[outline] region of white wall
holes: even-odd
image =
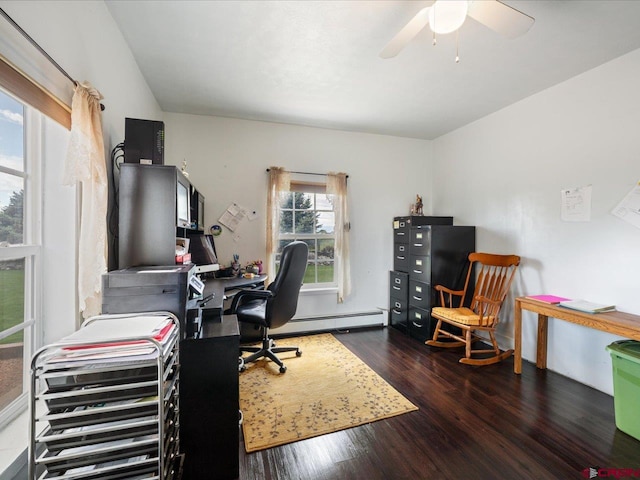
[[[336,304],[336,294],[303,296],[300,301],[297,316],[361,312],[388,306],[388,272],[392,267],[392,217],[407,214],[416,193],[424,194],[425,212],[429,212],[431,185],[431,145],[429,141],[236,119],[166,113],[164,117],[166,133],[165,148],[165,163],[179,165],[186,159],[191,182],[205,195],[205,225],[212,226],[232,201],[258,212],[259,218],[253,221],[245,220],[233,234],[223,227],[222,235],[216,238],[216,246],[221,262],[229,264],[234,253],[238,253],[242,263],[265,257],[265,232],[267,167],[280,166],[293,171],[316,172],[343,171],[348,174],[352,229],[351,238],[353,293],[342,305]]]
[[[124,140],[124,117],[161,119],[162,113],[141,74],[126,43],[102,1],[28,1],[2,1],[0,6],[74,78],[80,81],[89,80],[103,95],[106,108],[102,116],[107,162],[114,146]],[[45,328],[44,341],[50,343],[75,330],[75,256],[75,215],[76,203],[75,188],[61,186],[62,170],[65,156],[68,133],[56,125],[45,128],[45,155],[43,168],[44,204],[44,272],[43,311]]]
[[[545,293],[617,305],[619,310],[640,314],[640,285],[637,274],[640,269],[640,230],[611,215],[611,210],[640,179],[638,128],[640,124],[640,92],[637,87],[640,74],[640,54],[638,50],[531,97],[434,141],[434,178],[438,179],[434,192],[434,207],[437,212],[451,213],[462,223],[477,225],[478,250],[519,254],[523,260],[513,291],[516,296]],[[618,337],[556,320],[549,320],[548,368],[612,394],[611,358],[604,348]],[[560,217],[560,191],[564,189],[588,185],[593,188],[591,221],[579,223],[563,222]],[[535,315],[525,312],[523,316],[523,357],[535,361]],[[505,343],[513,342],[513,306],[511,301],[500,330]]]

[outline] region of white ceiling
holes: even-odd
[[[432,2],[410,1],[234,1],[106,0],[106,4],[129,45],[142,72],[162,109],[167,112],[223,116],[428,139],[433,139],[524,98],[640,47],[640,1],[591,0],[509,1],[503,2],[535,18],[536,22],[528,33],[510,41],[469,18],[460,30],[460,63],[455,63],[455,34],[438,37],[438,45],[432,46],[428,28],[417,36],[395,59],[381,59],[378,54],[386,44],[420,9]]]

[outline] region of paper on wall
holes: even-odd
[[[640,180],[628,193],[618,205],[613,209],[611,213],[621,219],[639,228],[640,228]]]
[[[588,222],[591,218],[591,207],[592,185],[568,189],[563,189],[561,192],[561,218],[563,221],[576,222]]]

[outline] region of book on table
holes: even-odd
[[[552,304],[558,304],[564,301],[569,301],[570,299],[563,297],[552,295],[548,295],[545,294],[541,295],[530,295],[525,298],[531,299],[545,303]]]
[[[559,305],[568,308],[588,313],[600,313],[611,312],[616,310],[615,305],[600,304],[584,300],[571,300],[559,302]]]

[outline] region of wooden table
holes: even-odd
[[[518,374],[522,373],[522,310],[527,310],[538,314],[536,366],[541,369],[546,369],[548,317],[551,317],[609,333],[623,337],[640,341],[640,316],[628,313],[618,312],[591,314],[578,311],[556,305],[549,304],[525,297],[519,297],[515,299],[514,354],[514,373]]]

